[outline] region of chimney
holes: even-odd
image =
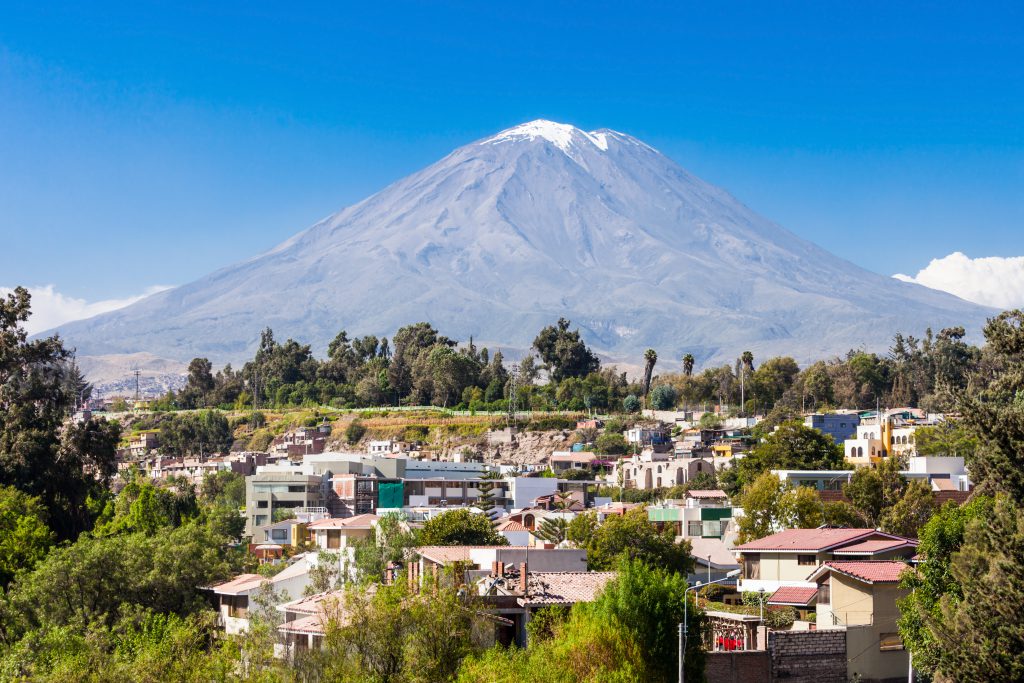
[[[498,569],[498,563],[499,562],[496,561],[492,562],[491,575],[493,577],[499,576]]]
[[[519,588],[521,593],[525,596],[528,592],[528,566],[526,562],[522,562],[520,565],[520,584]]]
[[[500,579],[500,577],[504,577],[505,571],[505,563],[502,561],[500,561],[495,564],[497,564],[497,575]]]

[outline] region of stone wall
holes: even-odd
[[[768,651],[771,669],[771,680],[784,680],[788,683],[847,683],[846,650],[846,631],[837,629],[808,631],[773,631],[768,634]]]

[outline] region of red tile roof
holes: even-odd
[[[508,520],[496,526],[496,531],[501,532],[517,532],[528,531],[527,527],[521,523],[515,520]]]
[[[211,586],[210,589],[219,594],[236,595],[257,587],[268,579],[258,574],[253,574],[241,574],[228,581]]]
[[[772,595],[769,599],[767,604],[780,605],[807,606],[816,598],[817,592],[817,588],[807,587],[780,587]]]
[[[791,529],[735,547],[739,551],[773,551],[777,552],[822,551],[870,539],[894,539],[898,537],[871,529],[815,528],[817,529]]]
[[[362,514],[356,516],[345,518],[328,518],[312,522],[306,526],[309,529],[338,529],[342,528],[365,529],[369,529],[373,528],[373,522],[377,521],[378,517],[373,514]]]
[[[817,576],[826,571],[835,571],[868,583],[893,583],[898,582],[902,573],[908,567],[907,563],[899,561],[831,561],[826,563],[812,576]]]
[[[700,499],[705,498],[711,499],[728,498],[727,494],[722,490],[691,490],[686,493],[687,497]]]
[[[906,539],[873,539],[840,548],[833,551],[836,554],[849,554],[866,555],[880,553],[903,547],[916,547],[917,542]]]

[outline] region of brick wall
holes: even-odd
[[[846,630],[816,630],[814,631],[774,631],[769,633],[768,642],[768,653],[770,660],[772,680],[784,680],[788,683],[847,683],[846,652]]]
[[[707,683],[770,683],[770,658],[767,651],[741,651],[739,652],[710,652],[706,654],[706,665],[705,669]]]

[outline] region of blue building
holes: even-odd
[[[860,421],[859,415],[855,413],[831,413],[823,414],[818,413],[805,416],[804,425],[832,436],[835,443],[841,444],[847,439],[854,437]]]

